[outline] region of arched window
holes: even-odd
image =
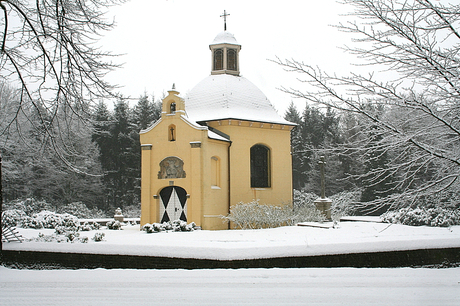
[[[214,52],[214,66],[213,70],[223,70],[223,50],[221,49],[216,49]]]
[[[266,188],[270,187],[270,149],[263,145],[254,145],[250,150],[251,177],[251,188]]]
[[[211,158],[211,185],[214,187],[219,187],[220,185],[220,161],[218,157],[214,156],[212,157]]]
[[[228,49],[227,52],[227,69],[230,70],[237,71],[237,51],[234,49]]]
[[[174,124],[171,124],[168,128],[168,140],[171,141],[175,141],[176,139],[176,128]]]

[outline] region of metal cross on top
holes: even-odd
[[[226,17],[231,15],[229,14],[227,14],[225,9],[224,12],[222,15],[219,16],[224,18],[224,31],[226,31]]]

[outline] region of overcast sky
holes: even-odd
[[[223,30],[223,11],[227,10],[227,30],[233,34],[242,47],[240,54],[240,73],[263,91],[282,116],[291,100],[290,96],[277,90],[280,86],[296,86],[295,75],[284,71],[281,67],[269,60],[278,57],[300,60],[312,65],[317,65],[331,72],[345,73],[354,68],[348,65],[354,58],[345,54],[337,47],[350,43],[351,37],[330,26],[344,20],[342,15],[347,13],[352,9],[333,0],[309,1],[291,0],[278,1],[202,0],[132,0],[111,10],[110,15],[114,16],[117,24],[116,28],[105,35],[101,42],[103,49],[124,55],[116,60],[124,64],[123,68],[109,75],[108,80],[123,86],[120,91],[124,96],[136,99],[145,92],[150,95],[154,93],[157,99],[175,83],[177,89],[183,97],[200,81],[211,73],[211,56],[209,45],[217,34]],[[294,100],[300,111],[306,102]]]

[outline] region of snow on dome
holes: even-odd
[[[209,76],[196,85],[188,94],[185,101],[186,112],[189,119],[199,122],[227,119],[231,119],[291,125],[295,125],[280,117],[266,96],[253,84],[244,77],[223,74]]]
[[[234,35],[229,32],[225,31],[223,31],[217,35],[211,44],[211,45],[224,44],[226,43],[227,44],[239,45],[234,36]]]

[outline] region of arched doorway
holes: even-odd
[[[164,188],[160,192],[160,221],[161,223],[175,220],[179,219],[187,222],[187,192],[183,188],[176,186],[169,186]]]

